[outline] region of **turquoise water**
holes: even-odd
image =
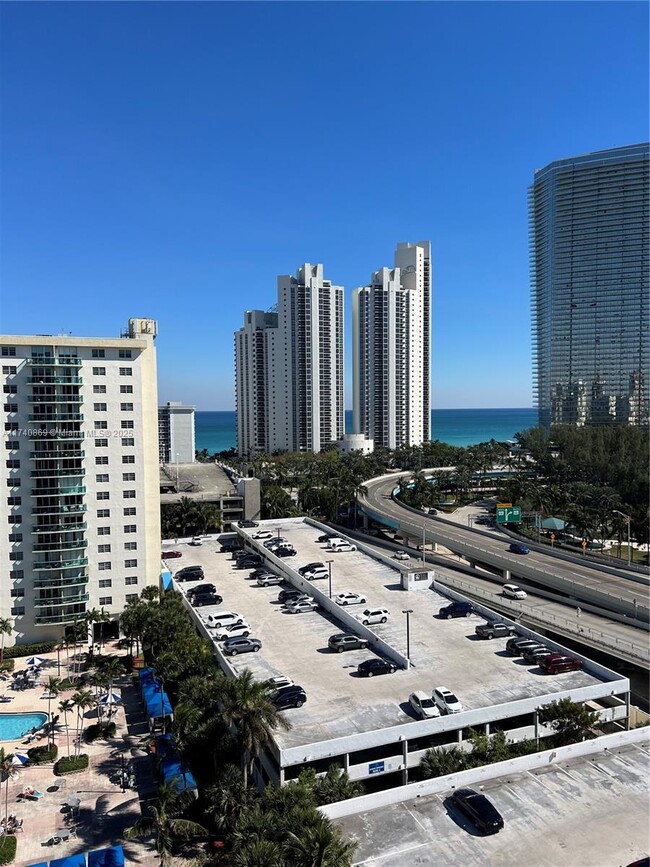
[[[533,408],[497,408],[495,409],[438,409],[432,411],[432,438],[456,446],[465,446],[492,440],[503,441],[514,438],[514,434],[538,425],[538,411]],[[234,411],[220,411],[208,412],[196,412],[195,422],[197,451],[207,448],[209,454],[236,447],[236,415]],[[352,413],[349,409],[346,414],[346,431],[350,431],[352,426]]]
[[[47,714],[42,712],[35,712],[31,713],[0,713],[0,741],[20,739],[29,733],[34,728],[40,728],[47,720]]]

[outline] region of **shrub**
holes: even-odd
[[[0,671],[13,671],[14,669],[15,663],[14,659],[7,659],[0,663]]]
[[[49,746],[45,745],[30,748],[27,753],[29,759],[32,764],[40,764],[52,762],[56,760],[58,753],[58,749],[56,745]]]
[[[55,641],[37,642],[29,644],[17,645],[10,647],[4,649],[4,659],[11,659],[19,657],[37,655],[50,652],[57,646]]]
[[[113,722],[103,722],[101,723],[93,724],[88,727],[85,732],[85,738],[89,743],[101,737],[107,738],[115,736],[116,730],[116,724]]]
[[[16,853],[17,843],[17,838],[12,835],[3,835],[0,839],[0,865],[5,865],[14,861]]]
[[[54,768],[55,774],[63,775],[88,768],[89,759],[87,754],[81,754],[78,756],[74,757],[63,757],[59,759]]]

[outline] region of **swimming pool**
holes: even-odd
[[[31,713],[0,713],[0,741],[20,739],[29,733],[34,728],[40,728],[47,720],[47,714],[42,712],[35,712]]]

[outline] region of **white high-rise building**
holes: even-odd
[[[278,294],[277,313],[264,315],[260,310],[245,313],[245,326],[235,334],[236,380],[239,454],[245,455],[255,450],[319,452],[325,444],[338,441],[344,434],[343,288],[324,279],[322,265],[303,264],[295,276],[285,275],[278,277]],[[264,317],[277,316],[276,321]]]
[[[195,406],[186,406],[179,402],[170,402],[158,408],[159,440],[159,459],[161,463],[193,463],[195,459]]]
[[[5,481],[0,507],[0,560],[3,578],[0,584],[0,616],[13,619],[12,640],[18,644],[61,637],[67,625],[83,619],[86,610],[98,607],[116,620],[129,599],[135,598],[146,585],[158,584],[160,573],[160,522],[156,357],[154,342],[158,324],[151,319],[130,319],[127,333],[114,339],[61,336],[0,336],[3,394]]]
[[[383,268],[373,274],[369,285],[353,291],[353,409],[354,431],[374,440],[374,446],[394,448],[404,445],[418,445],[430,439],[431,250],[430,241],[397,244],[394,269]]]

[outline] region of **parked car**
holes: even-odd
[[[393,556],[393,560],[394,559],[402,561],[410,560],[410,556],[407,551],[401,550],[397,550]]]
[[[233,552],[232,559],[237,562],[243,559],[247,558],[251,556],[259,556],[256,552],[250,549],[246,548],[242,548]]]
[[[275,691],[279,690],[283,687],[290,686],[294,685],[294,681],[290,678],[286,676],[280,675],[268,679],[264,681],[264,685]]]
[[[440,710],[432,698],[422,691],[414,691],[409,696],[409,703],[418,716],[423,719],[435,718],[440,716]]]
[[[259,639],[247,637],[240,637],[238,638],[231,638],[225,641],[222,647],[223,652],[227,655],[235,655],[248,652],[258,652],[263,645]]]
[[[504,820],[498,811],[487,797],[470,788],[461,788],[454,791],[451,796],[453,802],[474,824],[479,830],[486,834],[495,834],[504,827]]]
[[[384,608],[375,608],[371,609],[367,608],[362,612],[354,616],[365,626],[372,624],[385,623],[390,615],[388,610]]]
[[[473,607],[471,603],[463,601],[455,601],[439,610],[439,617],[449,619],[462,616],[469,617],[473,612]]]
[[[216,588],[214,584],[210,583],[202,583],[188,589],[186,592],[188,599],[195,595],[199,595],[216,593]]]
[[[527,598],[527,593],[515,584],[505,584],[502,588],[502,592],[505,597],[520,600]]]
[[[437,687],[432,690],[432,697],[435,703],[442,713],[449,714],[454,714],[462,712],[463,708],[462,704],[456,696],[448,689],[444,687]]]
[[[195,594],[190,597],[190,602],[193,607],[199,607],[213,605],[217,606],[223,603],[223,597],[215,593],[204,593],[202,594]]]
[[[529,554],[529,548],[525,545],[521,543],[515,542],[510,544],[509,549],[510,552],[522,555]]]
[[[240,558],[237,562],[237,569],[249,569],[253,567],[261,565],[263,561],[260,555],[251,555],[243,558]]]
[[[307,700],[306,693],[302,687],[296,685],[292,685],[279,690],[271,699],[276,709],[281,710],[291,708],[300,708]]]
[[[286,607],[287,611],[293,614],[297,614],[309,612],[316,610],[319,606],[310,597],[309,599],[305,599],[287,603]]]
[[[303,566],[298,569],[299,574],[306,575],[306,573],[314,571],[320,569],[326,569],[324,562],[312,562]]]
[[[274,536],[273,538],[263,543],[263,546],[269,550],[270,550],[278,545],[284,544],[288,544],[288,540],[283,537]]]
[[[320,536],[315,540],[319,543],[326,543],[328,542],[330,538],[335,538],[330,534],[324,534]]]
[[[209,614],[206,616],[205,621],[210,627],[218,627],[235,624],[242,624],[246,621],[242,616],[236,613],[227,611],[222,611]]]
[[[269,530],[261,530],[251,535],[254,540],[262,540],[269,539],[273,538],[273,533]]]
[[[527,664],[534,665],[538,665],[541,659],[552,655],[553,652],[547,647],[543,645],[537,645],[539,646],[523,649],[522,657]]]
[[[393,663],[387,660],[379,658],[375,658],[366,660],[358,665],[357,670],[358,674],[367,677],[372,677],[378,675],[393,673],[397,670],[397,666]]]
[[[489,622],[475,627],[475,634],[482,639],[492,639],[496,637],[509,637],[516,634],[516,628],[501,622]]]
[[[248,578],[251,579],[256,579],[262,576],[269,574],[274,574],[267,565],[266,566],[258,567],[249,573]]]
[[[539,640],[525,637],[520,637],[518,638],[510,638],[506,644],[506,651],[514,656],[520,656],[527,647],[535,646],[540,644]]]
[[[163,559],[173,559],[182,557],[182,552],[176,551],[168,551],[166,552],[162,552],[161,557]]]
[[[261,576],[257,578],[257,582],[258,586],[266,587],[269,586],[278,585],[283,583],[283,578],[280,576],[272,573],[266,574],[268,575]]]
[[[197,536],[198,537],[193,537],[191,541],[188,543],[192,546],[200,546],[203,544],[201,538]]]
[[[251,520],[240,520],[237,525],[241,528],[254,528],[259,526],[258,522]]]
[[[174,575],[174,579],[178,581],[190,581],[204,579],[204,574],[202,566],[189,566],[177,571]]]
[[[582,661],[578,658],[567,656],[562,654],[554,653],[549,656],[539,659],[539,667],[548,674],[555,674],[573,671],[581,670],[583,666]]]
[[[225,640],[236,637],[249,637],[251,629],[248,623],[245,622],[240,624],[233,624],[221,627],[216,627],[211,632],[213,638],[218,641]]]
[[[307,580],[311,582],[317,580],[324,580],[329,578],[329,573],[328,569],[324,568],[318,568],[304,573],[303,577]]]
[[[352,552],[357,550],[357,546],[349,543],[345,543],[331,548],[332,553],[348,552]]]
[[[299,590],[293,589],[285,589],[280,591],[278,595],[278,601],[281,603],[286,603],[293,600],[294,601],[301,599],[310,599],[309,595]]]
[[[366,649],[368,646],[368,640],[351,633],[339,633],[331,636],[328,640],[328,647],[335,652],[340,653],[347,650]]]
[[[274,549],[272,553],[279,557],[285,558],[295,556],[297,553],[295,549],[291,546],[281,546]]]
[[[349,592],[345,592],[339,594],[334,597],[334,601],[340,606],[344,606],[356,604],[366,604],[366,598],[357,593]]]

